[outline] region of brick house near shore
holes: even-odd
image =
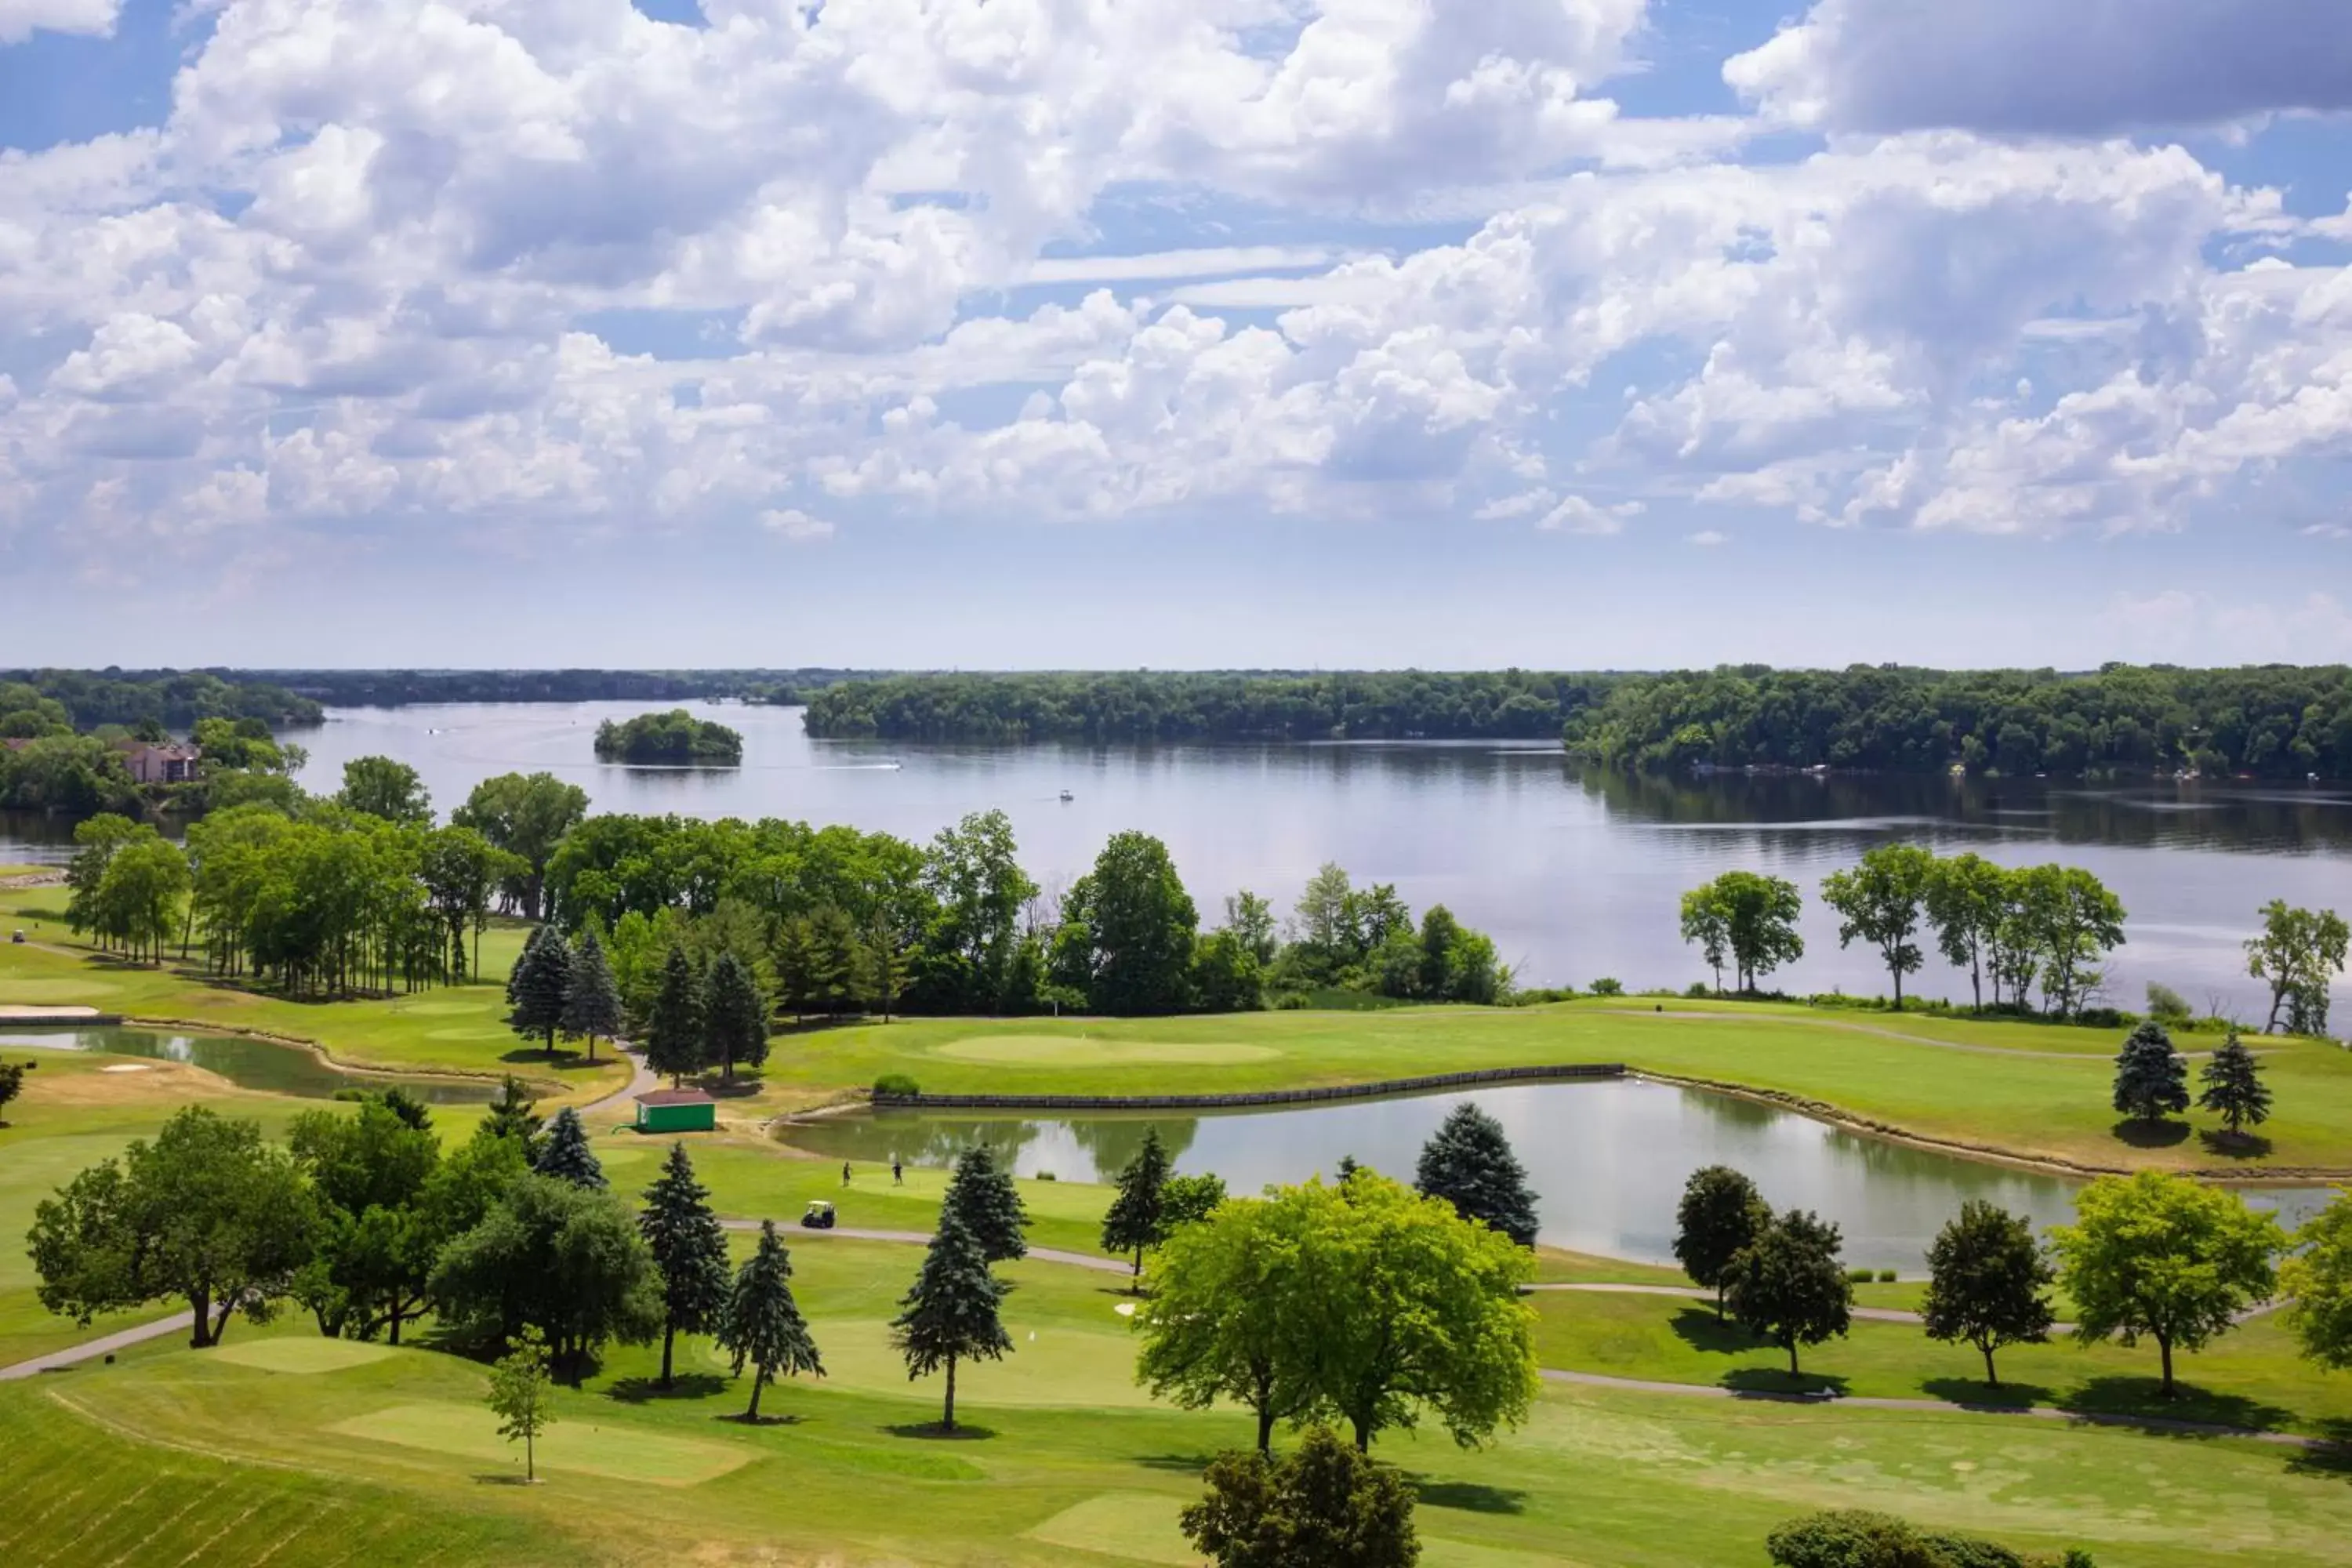
[[[201,749],[185,743],[131,742],[121,747],[125,765],[134,782],[143,785],[169,784],[191,782],[196,778]]]

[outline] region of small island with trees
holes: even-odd
[[[737,766],[741,763],[742,739],[739,731],[715,721],[698,720],[683,708],[659,713],[646,713],[619,723],[607,720],[599,725],[594,741],[595,754],[602,762],[706,767]]]

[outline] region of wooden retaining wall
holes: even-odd
[[[1618,1079],[1627,1074],[1623,1064],[1609,1063],[1489,1068],[1329,1087],[1193,1095],[1101,1096],[992,1094],[918,1094],[910,1096],[874,1096],[873,1104],[879,1109],[961,1110],[1060,1110],[1087,1111],[1179,1110],[1199,1110],[1315,1103],[1373,1098],[1507,1082]]]

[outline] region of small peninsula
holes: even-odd
[[[698,720],[683,708],[662,713],[646,713],[619,723],[607,720],[599,725],[593,744],[598,760],[633,763],[720,767],[740,765],[743,741],[739,731],[714,721]]]

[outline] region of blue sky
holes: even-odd
[[[1984,664],[2352,659],[2352,8],[2333,0],[841,0],[750,3],[0,0],[0,573],[11,582],[0,663],[1656,666],[1739,659]]]

